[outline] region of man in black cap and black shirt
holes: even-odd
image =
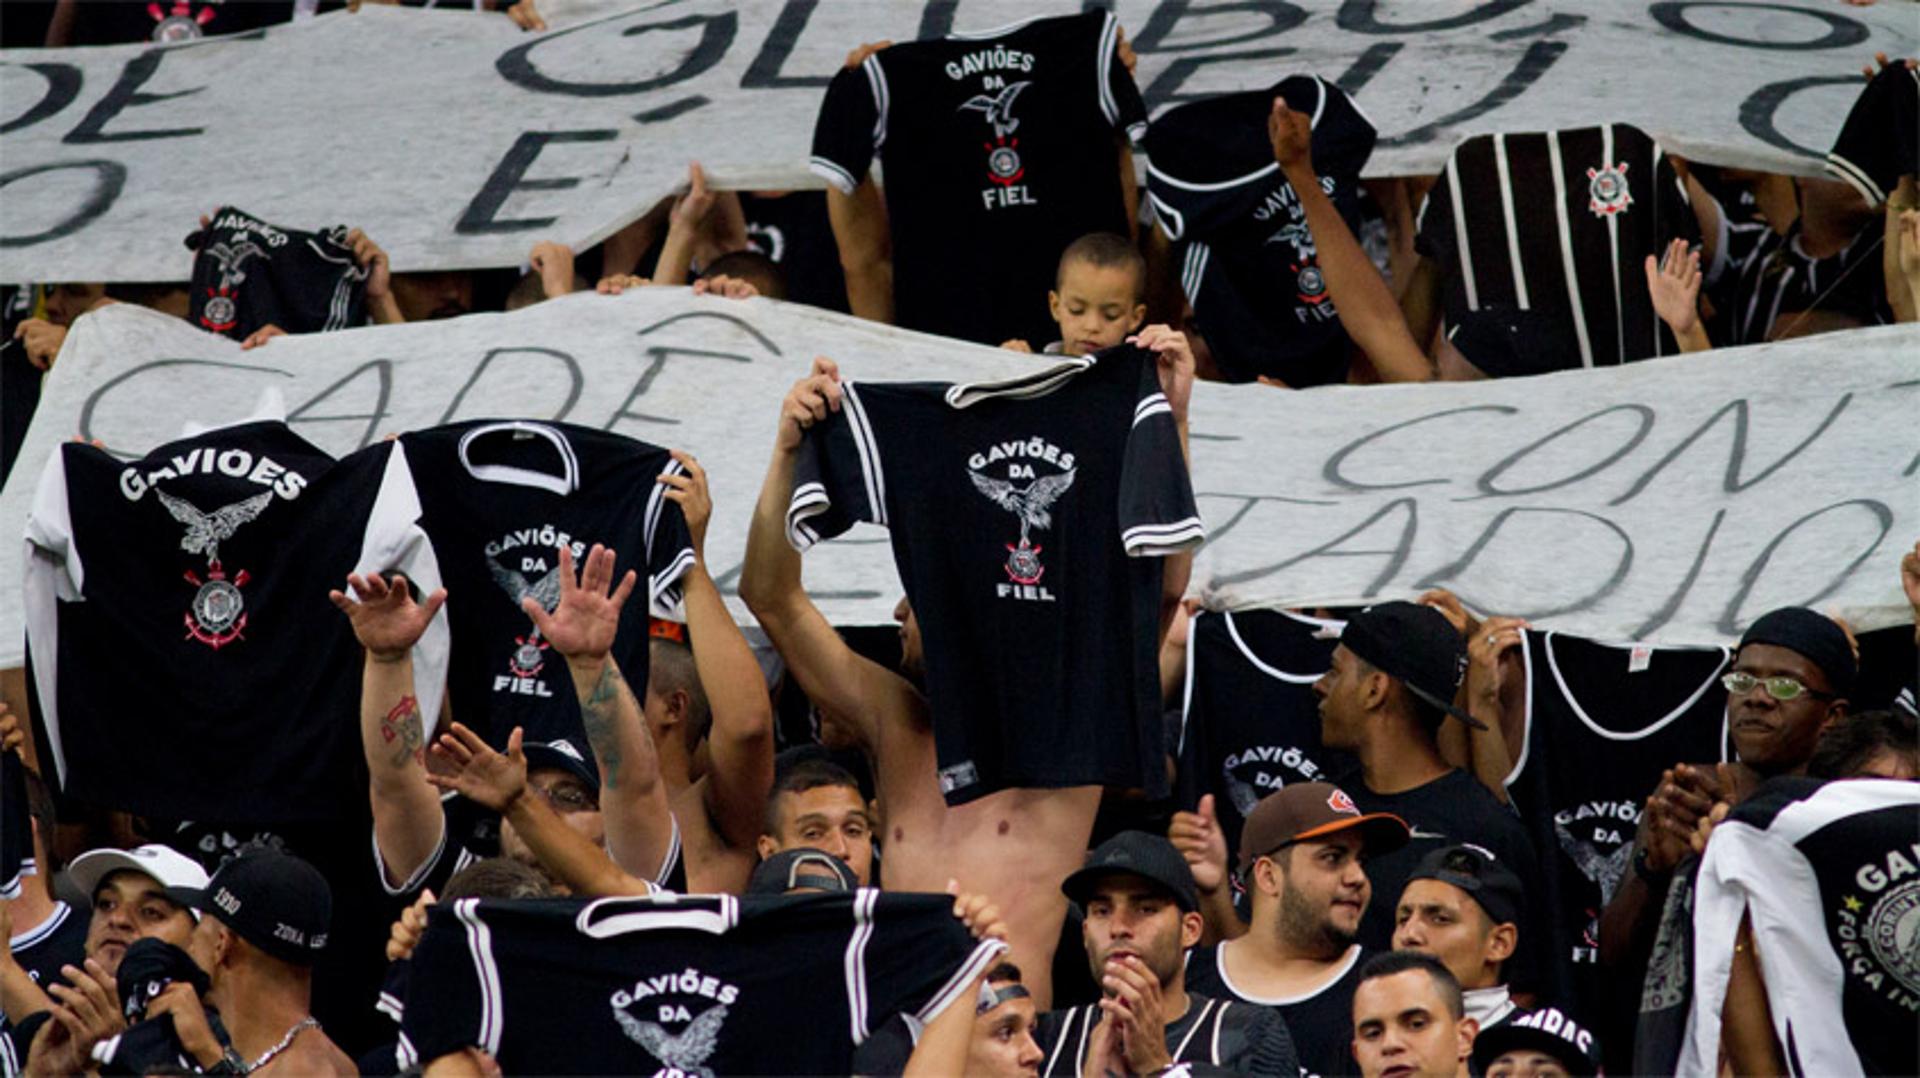
[[[1524,889],[1520,879],[1487,850],[1466,842],[1429,852],[1416,866],[1398,900],[1393,949],[1424,952],[1440,960],[1461,984],[1466,1015],[1474,1019],[1483,1033],[1509,1020],[1518,1012],[1505,977],[1505,967],[1518,945],[1520,917],[1525,906]]]
[[[170,888],[168,893],[182,904],[206,914],[195,931],[189,953],[211,976],[207,998],[218,1010],[232,1037],[232,1048],[223,1048],[211,1033],[199,1000],[189,985],[179,981],[148,1006],[148,1017],[171,1013],[182,1045],[207,1072],[241,1074],[273,1069],[286,1074],[354,1074],[354,1064],[321,1030],[310,1012],[313,962],[326,946],[332,910],[331,889],[317,870],[300,858],[264,849],[247,853],[221,866],[204,889]]]
[[[1397,900],[1420,858],[1443,845],[1470,842],[1490,851],[1525,883],[1538,882],[1537,862],[1522,823],[1468,772],[1448,765],[1437,746],[1436,733],[1449,714],[1477,728],[1482,725],[1452,704],[1468,664],[1463,638],[1437,609],[1396,600],[1376,605],[1350,618],[1332,657],[1332,668],[1313,686],[1320,700],[1323,745],[1353,750],[1360,760],[1360,771],[1342,782],[1362,813],[1392,813],[1408,823],[1412,840],[1402,849],[1370,860],[1366,865],[1373,896],[1359,930],[1360,943],[1374,950],[1390,946]]]
[[[1213,947],[1194,950],[1187,963],[1187,982],[1199,993],[1276,1011],[1286,1022],[1304,1073],[1315,1075],[1351,1074],[1351,1000],[1368,952],[1354,941],[1372,889],[1363,866],[1370,857],[1403,847],[1409,838],[1406,823],[1388,814],[1364,815],[1343,790],[1327,783],[1293,783],[1261,800],[1248,816],[1240,838],[1239,867],[1251,899],[1252,924],[1245,933]]]
[[[1153,1074],[1179,1063],[1214,1064],[1241,1075],[1297,1077],[1300,1068],[1284,1021],[1267,1009],[1188,993],[1184,983],[1184,951],[1198,942],[1203,928],[1193,876],[1181,854],[1163,837],[1130,830],[1114,836],[1090,853],[1085,866],[1062,881],[1062,891],[1085,910],[1082,934],[1092,974],[1105,993],[1100,1003],[1040,1015],[1035,1036],[1046,1058],[1041,1075],[1085,1074],[1088,1060],[1106,1060],[1105,1069],[1127,1074]]]

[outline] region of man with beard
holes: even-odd
[[[1300,1068],[1286,1024],[1265,1008],[1186,991],[1183,952],[1201,939],[1202,923],[1195,884],[1183,857],[1164,837],[1131,830],[1109,839],[1090,854],[1085,866],[1065,879],[1061,890],[1085,910],[1082,936],[1093,978],[1103,989],[1099,1003],[1040,1015],[1036,1037],[1046,1057],[1041,1075],[1084,1074],[1091,1059],[1106,1071],[1124,1074],[1154,1074],[1179,1063],[1211,1064],[1241,1075],[1295,1077]]]
[[[1327,783],[1292,784],[1260,801],[1247,817],[1238,862],[1251,897],[1252,923],[1246,935],[1191,953],[1185,979],[1198,993],[1275,1010],[1290,1029],[1304,1071],[1317,1075],[1350,1074],[1350,1007],[1366,951],[1357,941],[1358,928],[1372,892],[1364,864],[1370,856],[1403,847],[1408,840],[1407,824],[1391,814],[1362,814],[1344,790]]]

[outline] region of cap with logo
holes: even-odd
[[[212,915],[247,942],[272,957],[296,965],[311,965],[326,945],[331,917],[331,892],[326,880],[309,862],[269,849],[240,855],[221,866],[203,888],[169,888],[169,893],[180,903]]]
[[[158,844],[147,844],[131,850],[99,849],[83,853],[67,867],[69,879],[90,899],[105,879],[114,872],[129,871],[145,874],[170,892],[175,888],[201,888],[209,882],[206,871],[197,861],[169,847]]]
[[[1072,900],[1084,906],[1092,896],[1094,885],[1100,880],[1113,874],[1129,874],[1143,878],[1168,891],[1181,912],[1196,912],[1199,906],[1198,893],[1187,861],[1165,837],[1140,831],[1125,831],[1113,836],[1090,853],[1084,866],[1062,881],[1061,890]]]
[[[562,738],[544,742],[527,742],[522,745],[529,772],[538,769],[554,769],[567,772],[586,784],[590,793],[598,794],[600,779],[597,767],[590,756],[571,740]]]
[[[1422,858],[1408,877],[1408,881],[1431,879],[1452,885],[1464,892],[1482,907],[1494,924],[1519,923],[1525,903],[1524,888],[1518,876],[1497,859],[1491,851],[1473,844],[1456,844],[1432,850]]]
[[[1466,673],[1468,658],[1465,642],[1445,616],[1432,607],[1401,601],[1390,601],[1367,608],[1348,620],[1339,643],[1374,667],[1401,681],[1414,696],[1480,730],[1486,726],[1452,704]]]
[[[859,888],[858,880],[850,866],[826,851],[808,847],[800,847],[778,852],[759,863],[751,874],[746,894],[785,894],[797,888],[832,893],[853,892]]]
[[[1409,841],[1409,828],[1403,819],[1390,813],[1363,814],[1347,793],[1331,783],[1294,783],[1260,800],[1246,817],[1242,830],[1238,869],[1244,873],[1259,858],[1296,843],[1321,839],[1356,828],[1362,841],[1364,853],[1369,856],[1397,849]]]
[[[1601,1048],[1593,1033],[1556,1008],[1548,1007],[1522,1014],[1480,1032],[1473,1043],[1473,1062],[1476,1073],[1485,1073],[1494,1061],[1511,1051],[1536,1051],[1558,1060],[1570,1075],[1590,1078],[1601,1073]]]

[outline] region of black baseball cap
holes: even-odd
[[[1422,879],[1431,879],[1452,885],[1464,892],[1481,906],[1494,924],[1519,924],[1525,903],[1524,888],[1518,876],[1497,859],[1491,851],[1473,844],[1456,844],[1432,850],[1421,859],[1407,878],[1408,883]]]
[[[1084,866],[1062,881],[1061,889],[1070,899],[1084,906],[1091,895],[1095,883],[1103,877],[1119,873],[1139,876],[1169,892],[1181,912],[1197,912],[1199,904],[1197,890],[1191,871],[1184,858],[1165,837],[1141,831],[1126,831],[1113,836],[1090,853]]]
[[[598,770],[591,756],[572,740],[564,737],[548,741],[523,743],[522,750],[526,758],[529,772],[538,769],[555,769],[567,772],[586,784],[590,792],[598,793],[600,782]]]
[[[798,887],[829,893],[853,892],[859,888],[858,880],[850,866],[833,855],[817,848],[798,847],[779,852],[760,862],[752,873],[746,890],[747,894],[786,894]]]
[[[299,858],[269,849],[240,855],[221,866],[204,888],[168,887],[168,895],[182,905],[208,913],[265,954],[294,965],[309,966],[326,947],[331,917],[331,892],[326,880],[311,864]]]
[[[1405,601],[1391,601],[1370,607],[1348,619],[1339,643],[1376,668],[1401,681],[1414,696],[1479,730],[1486,726],[1452,703],[1464,679],[1468,661],[1465,642],[1446,617],[1434,608]]]
[[[1516,1016],[1508,1021],[1480,1031],[1474,1039],[1472,1057],[1476,1073],[1485,1073],[1494,1061],[1508,1052],[1518,1050],[1537,1051],[1557,1059],[1570,1075],[1590,1078],[1601,1073],[1601,1050],[1596,1035],[1557,1008],[1547,1007]]]

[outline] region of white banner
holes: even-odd
[[[688,159],[701,159],[717,186],[747,189],[819,187],[805,166],[823,86],[854,44],[884,38],[900,41],[1078,10],[1074,0],[663,1],[551,0],[550,32],[525,35],[500,14],[365,7],[232,38],[178,44],[0,52],[0,281],[183,280],[191,267],[181,240],[201,214],[226,203],[284,227],[361,226],[386,247],[398,271],[520,265],[534,240],[554,238],[581,249],[605,238],[683,182]],[[1857,9],[1828,0],[1634,2],[1554,0],[1305,0],[1256,4],[1120,0],[1115,5],[1141,56],[1137,77],[1151,112],[1203,95],[1264,87],[1293,72],[1321,73],[1351,91],[1382,133],[1370,175],[1433,174],[1459,140],[1471,134],[1629,121],[1660,137],[1668,149],[1709,162],[1787,172],[1813,172],[1862,85],[1858,69],[1876,50],[1900,57],[1920,52],[1920,30],[1906,2]]]
[[[1195,585],[1216,606],[1360,603],[1449,586],[1474,607],[1601,639],[1704,643],[1731,640],[1754,615],[1791,602],[1836,609],[1864,630],[1906,619],[1896,562],[1920,532],[1919,329],[1907,325],[1810,340],[1511,381],[1289,391],[1203,383],[1193,397],[1195,491],[1212,535],[1196,566]],[[979,381],[1030,371],[1035,358],[907,332],[791,304],[697,298],[683,289],[647,288],[618,297],[578,294],[509,315],[281,338],[253,352],[143,308],[117,304],[80,319],[67,340],[0,504],[0,535],[20,536],[46,456],[76,434],[133,457],[182,435],[185,424],[220,425],[252,416],[270,394],[299,434],[338,455],[395,432],[488,415],[561,419],[695,452],[709,471],[716,508],[708,560],[730,592],[769,452],[779,400],[817,354],[833,355],[851,379]],[[900,589],[884,532],[864,526],[806,556],[806,586],[836,624],[886,624]],[[20,662],[20,541],[0,542],[0,669]]]

